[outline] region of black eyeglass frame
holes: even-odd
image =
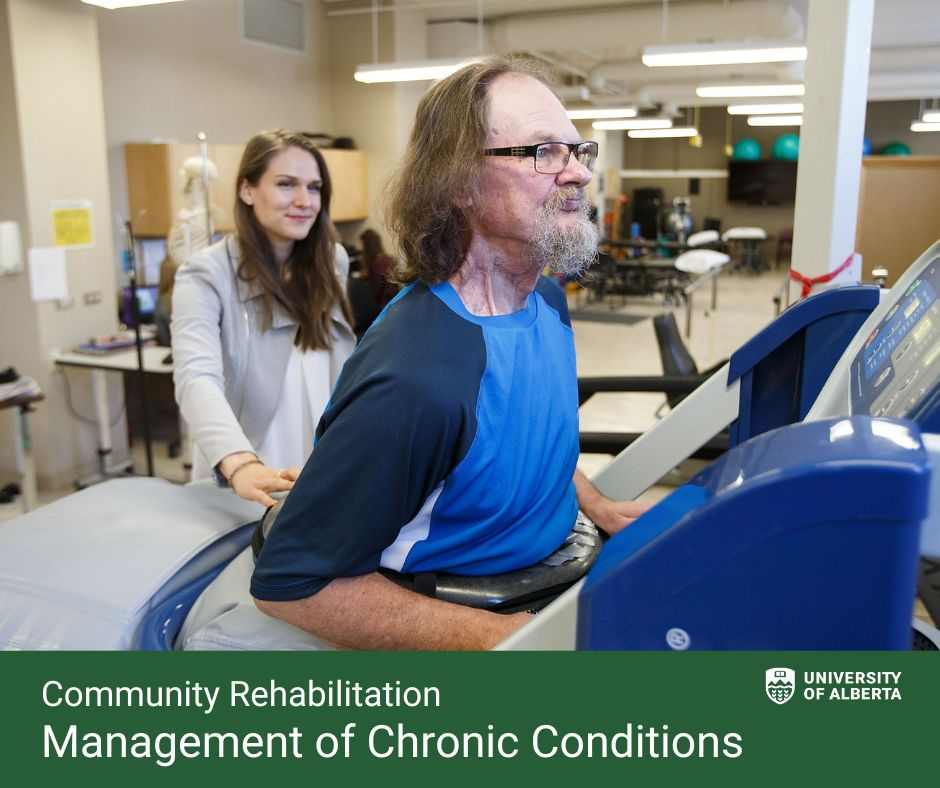
[[[575,143],[552,140],[526,146],[516,146],[485,149],[483,152],[484,156],[532,157],[534,169],[541,174],[559,174],[567,167],[573,152],[580,162],[579,150],[586,146],[593,146],[593,161],[587,169],[593,171],[593,163],[596,162],[599,147],[597,141],[587,140]],[[561,145],[568,148],[568,155],[561,169],[555,172],[547,173],[538,170],[537,163],[537,150],[546,145]]]

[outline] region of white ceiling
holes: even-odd
[[[591,102],[602,104],[617,99],[656,103],[701,104],[694,96],[694,87],[702,81],[702,69],[648,69],[638,61],[644,45],[756,38],[804,38],[809,4],[831,0],[617,0],[423,0],[385,0],[384,7],[420,15],[438,27],[448,21],[469,27],[482,9],[491,52],[528,52],[559,64],[571,83],[591,86]],[[872,48],[871,99],[940,97],[940,0],[876,0]],[[786,65],[708,69],[708,81],[739,79],[800,80],[803,66]],[[372,0],[324,0],[328,13],[371,11]],[[371,24],[370,13],[365,13],[362,24]]]

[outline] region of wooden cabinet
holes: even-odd
[[[940,238],[940,212],[937,207],[940,197],[940,157],[932,156],[889,157],[872,156],[863,158],[856,245],[856,250],[863,255],[863,279],[871,280],[873,267],[885,267],[889,273],[887,283],[890,287],[919,255]]]
[[[184,178],[180,173],[184,161],[191,156],[199,156],[198,144],[128,143],[125,148],[129,209],[135,233],[140,237],[163,237],[168,234],[174,218],[187,205],[183,194]],[[332,215],[334,222],[363,220],[368,217],[367,161],[363,151],[324,149],[323,154],[329,168],[333,184]],[[215,144],[209,146],[208,155],[218,168],[219,178],[211,184],[211,203],[220,211],[216,229],[222,233],[234,230],[233,211],[235,196],[235,178],[244,145]]]

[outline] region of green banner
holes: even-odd
[[[583,781],[610,777],[671,785],[682,779],[701,779],[710,785],[817,784],[828,778],[840,785],[932,776],[928,766],[936,749],[940,662],[930,653],[550,653],[408,654],[364,653],[220,654],[2,653],[5,722],[2,749],[6,784],[57,784],[88,779],[99,785],[242,785],[279,779],[342,783],[504,785],[537,780],[538,785],[583,785]]]

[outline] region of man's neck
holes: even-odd
[[[534,290],[542,268],[523,252],[512,255],[487,245],[475,237],[460,268],[449,280],[470,313],[480,316],[492,316],[508,314],[524,308],[527,298]]]

